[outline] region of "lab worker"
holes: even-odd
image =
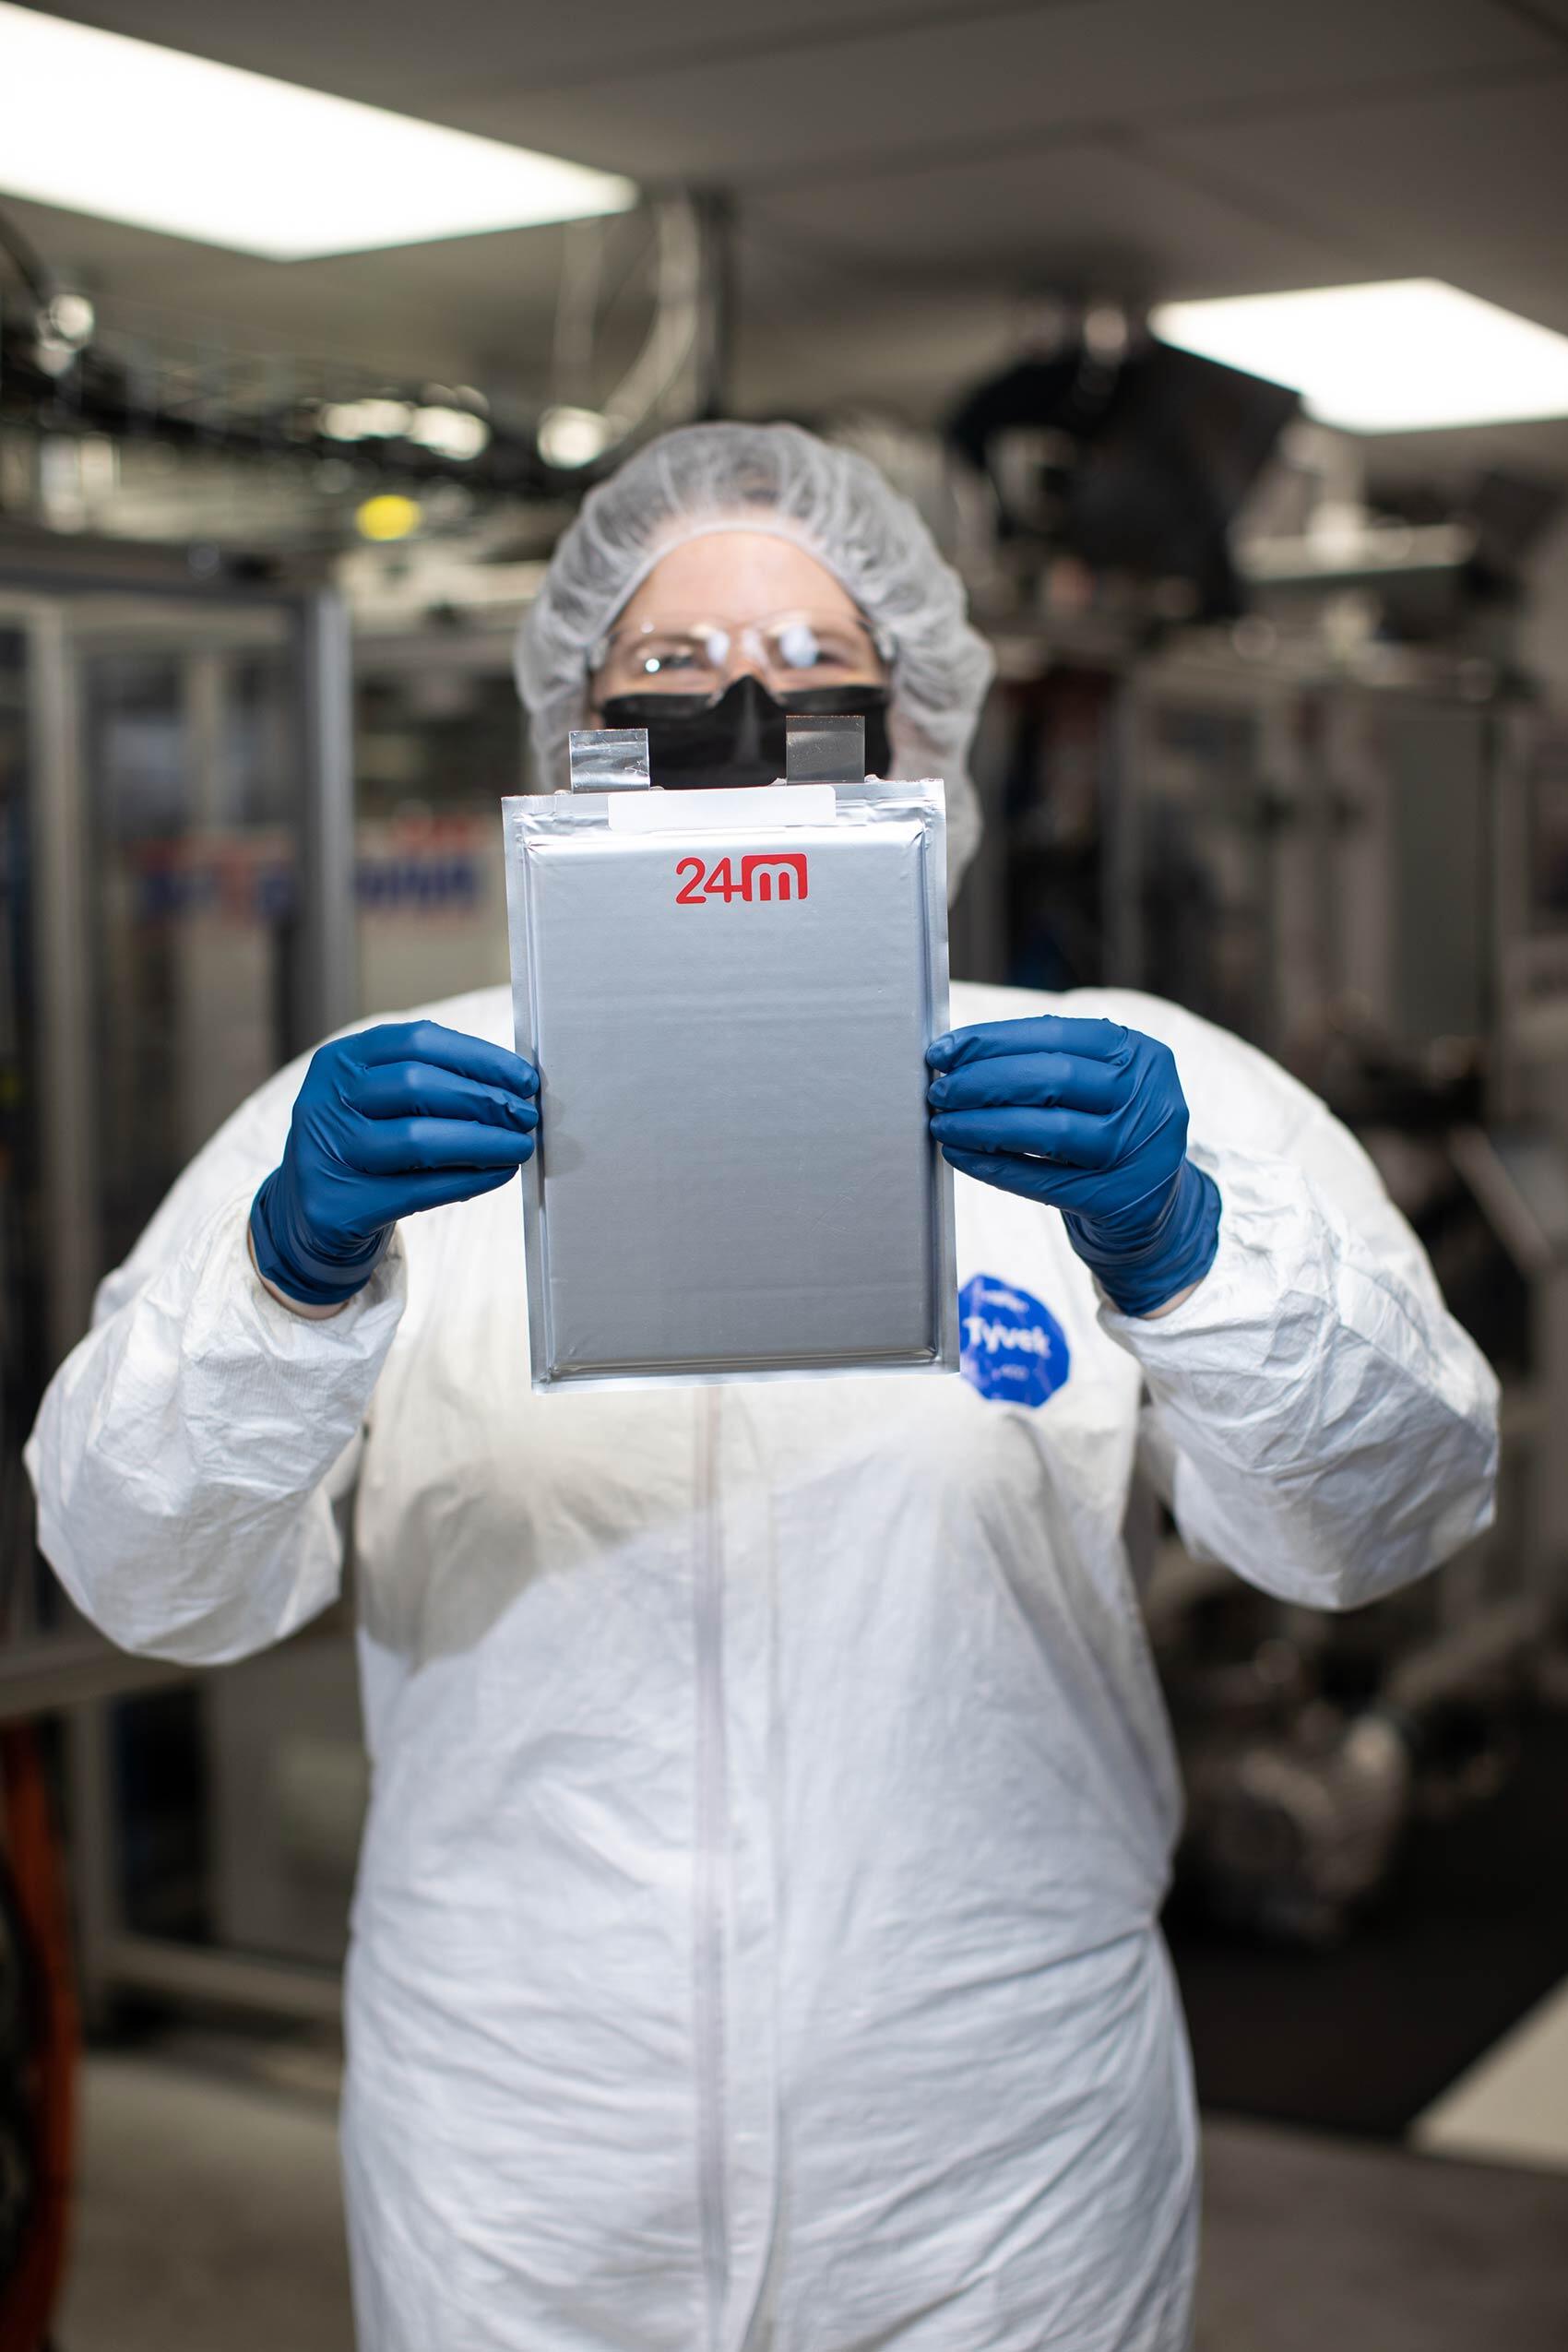
[[[1495,1384],[1361,1150],[1313,1097],[1253,1050],[1167,1003],[1112,990],[1060,997],[961,984],[929,1072],[933,1133],[956,1169],[963,1373],[537,1396],[529,1389],[517,1169],[539,1139],[538,1075],[514,1054],[503,988],[373,1023],[283,1072],[236,1112],[174,1186],[49,1390],[29,1451],[44,1550],[78,1607],[127,1649],[204,1664],[241,1657],[292,1633],[339,1591],[339,1507],[351,1500],[371,1800],[353,1910],[343,2134],[359,2343],[375,2352],[1175,2352],[1188,2341],[1199,2177],[1188,2050],[1158,1918],[1181,1812],[1176,1765],[1121,1534],[1136,1455],[1153,1466],[1187,1543],[1286,1600],[1342,1610],[1417,1578],[1488,1524],[1495,1469]],[[946,779],[955,877],[977,837],[965,758],[990,663],[923,524],[867,462],[793,429],[706,425],[667,434],[587,498],[521,633],[517,671],[546,789],[563,786],[569,727],[647,724],[666,784],[772,779],[789,709],[860,708],[873,769]]]

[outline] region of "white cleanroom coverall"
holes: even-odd
[[[1114,991],[1057,998],[958,986],[956,1024],[1058,1010],[1105,1015],[1169,1042],[1192,1111],[1192,1149],[1224,1197],[1219,1256],[1195,1293],[1166,1318],[1133,1322],[1103,1307],[1054,1210],[956,1179],[965,1373],[537,1396],[529,1388],[521,1218],[514,1187],[411,1219],[369,1287],[333,1320],[302,1320],[263,1292],[245,1253],[250,1198],[279,1158],[303,1065],[283,1072],[238,1112],[178,1182],[48,1393],[30,1452],[44,1548],[78,1606],[125,1647],[191,1661],[232,1659],[280,1638],[332,1600],[340,1572],[332,1500],[356,1488],[360,1637],[374,1785],[352,1919],[345,2148],[360,2342],[382,2352],[1174,2352],[1186,2342],[1195,2235],[1195,2129],[1183,2030],[1158,1921],[1181,1803],[1170,1742],[1121,1539],[1144,1391],[1183,1536],[1273,1594],[1327,1608],[1366,1601],[1426,1570],[1486,1523],[1494,1467],[1495,1385],[1359,1147],[1312,1097],[1253,1051],[1168,1004]],[[499,988],[432,1008],[442,1023],[509,1043],[509,995]]]

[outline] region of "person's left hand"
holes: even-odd
[[[931,1129],[952,1165],[974,1178],[1060,1208],[1074,1247],[1123,1313],[1146,1316],[1200,1281],[1214,1261],[1221,1205],[1215,1182],[1186,1157],[1188,1112],[1173,1057],[1163,1042],[1110,1021],[1050,1016],[972,1026],[945,1035],[929,1047]]]

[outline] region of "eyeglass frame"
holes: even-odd
[[[723,635],[731,646],[794,620],[811,622],[812,616],[807,608],[790,607],[777,613],[730,624],[703,615],[675,615],[668,621],[641,623],[631,634],[635,636],[658,634]],[[896,636],[888,628],[876,626],[857,610],[852,624],[840,621],[835,624],[841,627],[853,625],[862,632],[872,651],[884,669],[884,677],[837,681],[846,686],[890,686],[897,665],[898,648]],[[613,624],[588,648],[585,667],[586,682],[594,704],[612,698],[594,692],[595,683],[607,661],[620,632]],[[621,693],[676,694],[692,690],[648,685],[620,688]],[[706,701],[718,700],[731,681],[721,672],[719,683]],[[769,675],[766,665],[756,663],[762,676]]]

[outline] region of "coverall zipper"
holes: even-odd
[[[719,2352],[728,2282],[724,2096],[725,2061],[724,1965],[727,1920],[728,1804],[724,1681],[724,1585],[718,1487],[719,1390],[711,1386],[699,1391],[696,1440],[697,1504],[694,1588],[696,1700],[695,1928],[695,2012],[697,2074],[698,2192],[708,2352]]]

